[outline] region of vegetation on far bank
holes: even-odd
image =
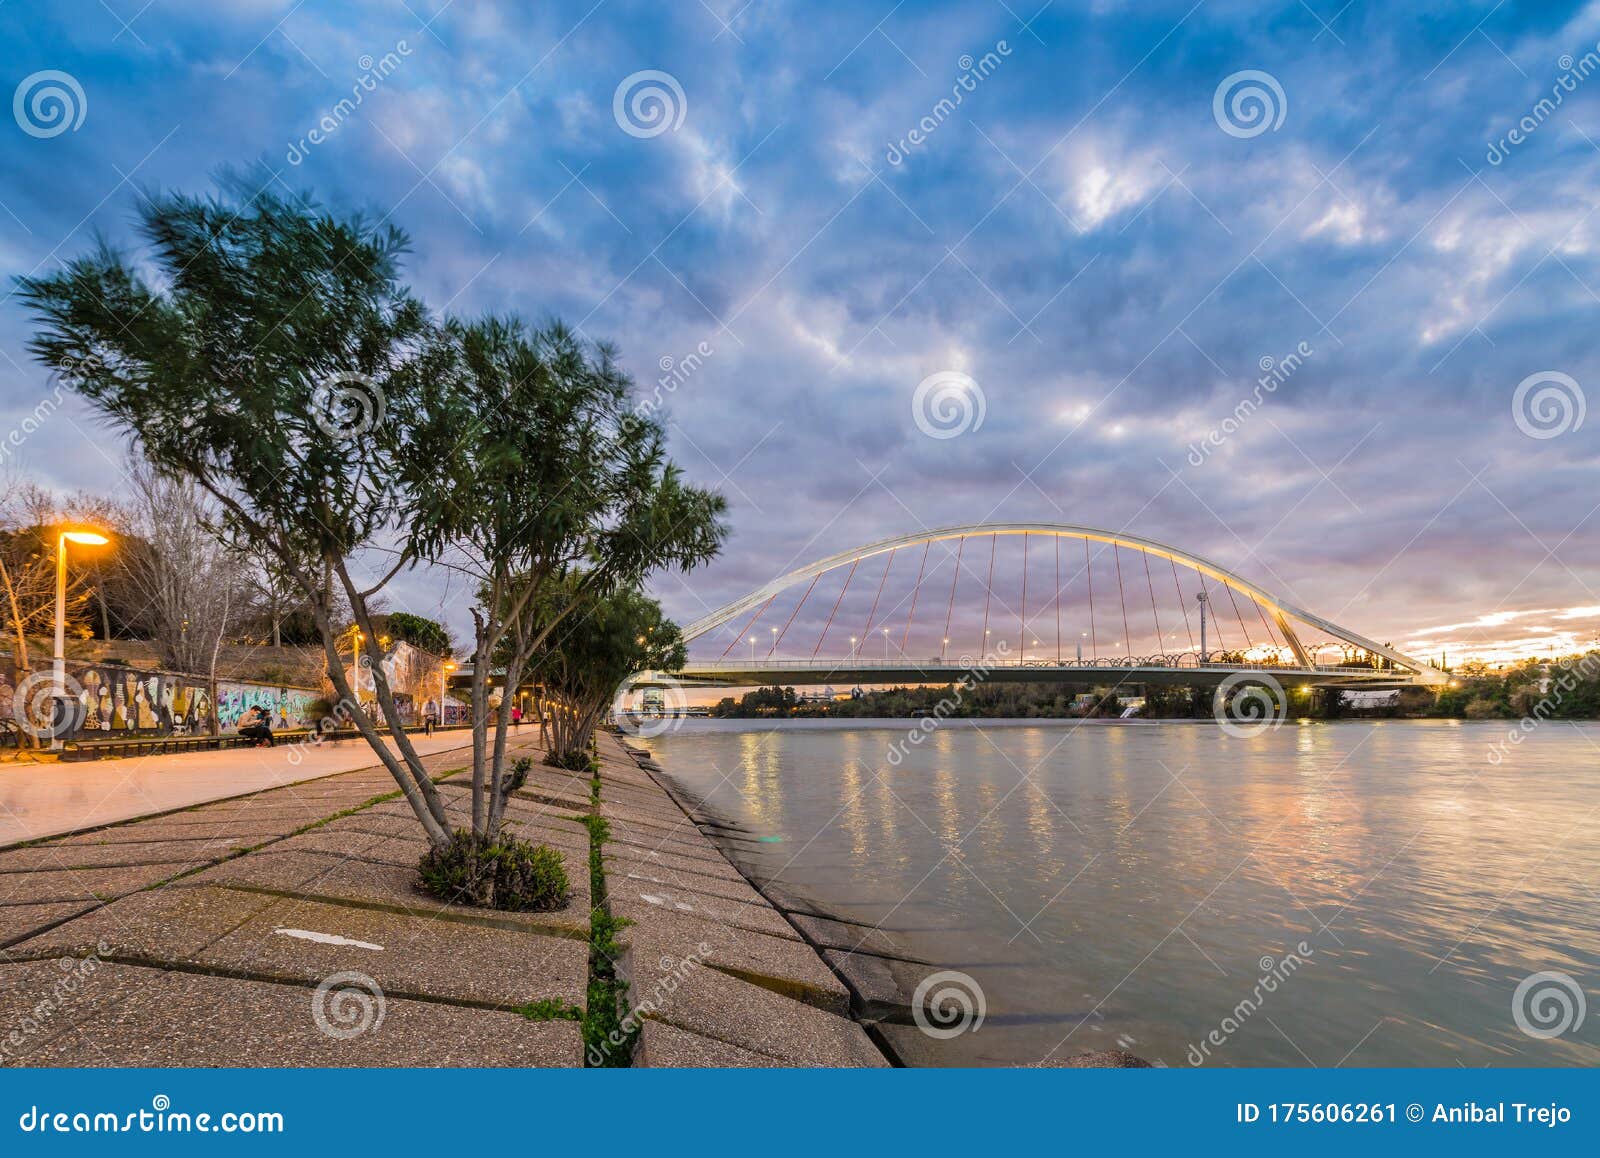
[[[1213,714],[1213,692],[1207,689],[1150,685],[1076,685],[1053,683],[979,683],[975,685],[907,686],[868,691],[840,699],[806,699],[804,688],[762,687],[737,698],[726,697],[708,709],[712,718],[913,718],[937,712],[942,718],[1113,718],[1122,716],[1132,700],[1144,699],[1135,716],[1150,719],[1210,718]],[[1353,702],[1335,689],[1285,687],[1282,706],[1286,717],[1316,719],[1354,718],[1559,719],[1581,720],[1600,719],[1600,650],[1551,661],[1529,660],[1508,668],[1492,670],[1482,663],[1468,663],[1453,671],[1454,684],[1443,688],[1406,687],[1382,703]]]

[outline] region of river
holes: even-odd
[[[1509,725],[1443,721],[1289,722],[1242,739],[1206,722],[948,721],[910,744],[910,721],[843,721],[687,721],[648,742],[681,788],[750,832],[733,853],[757,881],[775,879],[839,917],[883,928],[908,954],[968,974],[982,993],[985,1018],[977,1029],[938,1041],[909,1026],[891,1031],[896,1048],[914,1064],[1016,1065],[1114,1047],[1167,1066],[1600,1066],[1600,724],[1545,723],[1516,746],[1501,744]]]

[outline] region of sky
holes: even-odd
[[[1082,524],[1140,535],[1213,560],[1288,601],[1424,657],[1563,653],[1600,636],[1595,460],[1600,417],[1585,419],[1600,296],[1600,5],[1349,1],[1042,4],[1034,0],[518,4],[435,0],[11,0],[0,8],[11,119],[0,118],[0,436],[10,469],[59,490],[123,486],[119,443],[25,355],[29,324],[11,278],[52,268],[102,236],[127,247],[139,189],[205,190],[220,167],[263,165],[280,190],[387,219],[412,235],[407,279],[435,311],[558,317],[620,347],[625,364],[668,420],[671,452],[693,480],[728,496],[732,534],[715,564],[651,584],[673,616],[688,622],[803,563],[890,536],[992,521]],[[464,591],[436,572],[402,576],[392,602],[466,630]]]

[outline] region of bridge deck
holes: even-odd
[[[1109,660],[1059,664],[1052,661],[1004,662],[989,666],[957,662],[891,660],[885,664],[852,660],[775,660],[693,662],[673,673],[647,673],[631,682],[634,688],[676,685],[723,687],[841,684],[948,684],[972,676],[979,682],[1056,682],[1100,685],[1127,684],[1217,685],[1231,677],[1254,674],[1288,686],[1331,686],[1376,689],[1404,687],[1420,682],[1413,673],[1402,670],[1336,666],[1308,667],[1264,664],[1198,663],[1167,665]]]

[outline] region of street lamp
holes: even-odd
[[[941,649],[940,660],[941,664],[945,662],[946,650],[950,641],[948,637],[943,637],[941,645]]]
[[[856,657],[856,653],[857,637],[851,635],[850,640],[851,649],[850,656],[853,661]]]
[[[754,662],[756,657],[755,649],[756,641],[756,636],[750,636],[748,641],[751,646],[751,654],[752,662]]]
[[[56,599],[53,666],[54,705],[51,723],[51,750],[60,750],[63,746],[54,714],[64,710],[62,706],[66,696],[66,676],[64,652],[66,601],[66,546],[68,542],[88,546],[103,546],[110,542],[105,535],[87,529],[62,531],[58,537]]]
[[[778,629],[775,627],[769,627],[769,633],[772,637],[772,642],[771,649],[769,649],[769,654],[775,653],[778,633]]]
[[[889,628],[883,628],[882,631],[884,643],[884,653],[886,666],[889,660]]]
[[[1200,663],[1203,667],[1207,661],[1207,619],[1206,615],[1208,602],[1208,595],[1202,590],[1194,596],[1199,606],[1200,616]]]

